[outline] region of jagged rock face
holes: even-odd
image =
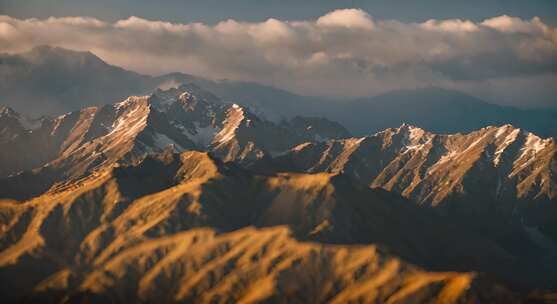
[[[133,162],[142,159],[146,154],[164,151],[169,145],[176,151],[182,151],[195,148],[195,144],[191,141],[178,129],[170,124],[163,113],[153,108],[149,102],[149,96],[143,97],[131,97],[117,104],[104,106],[99,108],[93,107],[66,114],[42,124],[41,128],[31,133],[25,138],[18,138],[5,144],[17,146],[16,152],[20,150],[35,151],[42,142],[48,143],[45,147],[45,156],[41,159],[45,162],[37,169],[32,172],[26,172],[12,176],[3,182],[2,196],[7,197],[29,197],[45,191],[56,182],[66,181],[71,182],[93,172],[99,168],[112,166],[119,162]],[[20,159],[24,169],[35,164],[35,162],[25,163],[26,159]],[[28,189],[28,184],[38,189]],[[26,138],[31,137],[37,141]]]
[[[134,161],[144,157],[146,153],[159,152],[170,146],[177,151],[195,148],[195,144],[191,141],[176,128],[171,125],[163,114],[152,107],[147,96],[142,97],[131,97],[122,102],[100,108],[91,108],[86,114],[89,118],[79,119],[82,124],[79,129],[74,129],[80,138],[74,141],[74,146],[65,150],[60,157],[53,162],[54,167],[69,162],[69,166],[79,174],[84,174],[91,171],[91,166],[96,166],[97,161],[101,167],[122,160]]]
[[[336,130],[333,123],[316,120],[316,129],[303,129],[280,125],[261,119],[246,109],[234,104],[227,104],[215,96],[194,85],[184,85],[164,91],[159,90],[148,96],[132,96],[121,102],[100,107],[91,107],[50,119],[46,118],[32,131],[13,110],[0,116],[0,125],[3,139],[0,145],[10,148],[0,156],[0,163],[6,164],[0,172],[0,178],[24,170],[37,169],[33,172],[25,172],[9,178],[0,194],[4,197],[27,198],[45,191],[55,182],[77,179],[94,171],[98,168],[119,163],[133,163],[152,153],[160,152],[170,145],[175,152],[190,149],[208,150],[226,161],[234,161],[246,164],[284,152],[296,145],[315,138],[328,138]],[[26,188],[25,184],[33,184],[33,190]],[[43,153],[34,153],[39,147]]]
[[[230,105],[224,103],[217,97],[208,92],[204,91],[195,85],[182,85],[179,88],[155,92],[151,99],[156,101],[161,104],[171,123],[177,127],[201,148],[207,149],[213,141],[215,137],[223,128],[226,123],[227,109]],[[158,101],[163,99],[163,103]]]
[[[222,128],[216,135],[210,148],[214,153],[226,161],[236,161],[242,163],[264,159],[282,154],[298,144],[310,141],[323,141],[332,138],[343,138],[349,135],[348,131],[336,123],[324,119],[299,117],[287,122],[277,125],[259,118],[249,110],[234,104],[226,112],[226,116]]]
[[[260,159],[266,157],[286,151],[290,148],[304,141],[304,138],[292,132],[286,128],[278,126],[273,123],[260,119],[249,111],[235,104],[226,110],[226,117],[223,123],[223,127],[216,135],[209,149],[226,161],[239,161],[241,162]]]
[[[13,294],[12,289],[58,299],[113,301],[148,301],[162,297],[170,301],[303,301],[301,290],[317,290],[310,295],[322,302],[409,300],[413,299],[462,301],[506,299],[507,290],[493,294],[494,282],[469,271],[489,272],[517,286],[555,288],[557,245],[556,140],[541,138],[510,126],[490,127],[467,134],[438,135],[407,125],[359,138],[346,138],[347,132],[340,125],[323,119],[302,117],[278,124],[259,118],[248,108],[226,102],[192,84],[164,91],[159,90],[148,96],[133,96],[115,104],[84,109],[53,118],[31,121],[9,109],[0,110],[0,147],[9,152],[0,154],[0,174],[8,177],[0,181],[0,198],[17,198],[23,202],[0,202],[0,277],[3,282],[16,275],[26,278],[3,286],[2,293]],[[431,270],[449,270],[455,273],[430,273],[412,264]],[[397,267],[380,262],[395,259]],[[268,287],[264,290],[253,289],[258,283]],[[174,153],[197,149],[210,153],[192,152]],[[317,243],[352,244],[321,246]],[[315,269],[328,270],[321,277]]]
[[[401,244],[392,246],[398,250],[436,252],[421,246],[445,245],[450,238],[436,234],[431,221],[437,221],[401,198],[383,191],[359,187],[339,176],[328,174],[284,174],[269,176],[256,176],[232,164],[222,163],[201,152],[186,152],[179,155],[168,152],[147,158],[135,165],[107,169],[65,188],[58,188],[25,203],[1,202],[0,207],[0,273],[2,293],[10,300],[26,299],[113,302],[147,301],[168,302],[180,301],[205,303],[213,301],[254,302],[320,302],[373,301],[386,302],[443,301],[447,303],[464,303],[468,301],[518,301],[519,297],[491,280],[472,272],[429,272],[401,260],[372,245],[322,245],[308,240],[362,244],[383,238]],[[483,245],[485,251],[474,254],[505,255],[503,251]],[[425,229],[418,231],[412,226],[418,224]],[[19,280],[8,280],[16,274]]]
[[[278,125],[272,122],[259,118],[248,109],[235,104],[227,104],[215,96],[194,85],[183,85],[176,89],[155,92],[153,99],[165,110],[172,124],[183,130],[185,134],[200,146],[211,151],[226,161],[234,161],[244,163],[268,157],[286,151],[292,147],[305,141],[337,135],[343,131],[338,131],[337,126],[331,122],[326,123],[318,119],[314,119],[316,129],[303,128],[299,125],[307,121],[297,120],[293,123],[285,123]]]
[[[60,147],[71,128],[71,124],[75,123],[77,115],[67,115],[54,119],[46,117],[34,120],[25,117],[9,108],[4,108],[0,113],[0,148],[2,152],[0,159],[0,178],[13,174],[23,170],[29,170],[40,166],[53,159],[58,155]]]
[[[464,212],[471,216],[498,213],[509,216],[521,216],[527,225],[535,226],[556,237],[557,231],[552,223],[557,213],[557,181],[556,174],[557,146],[554,138],[542,139],[533,134],[507,125],[500,127],[489,127],[467,134],[442,135],[432,134],[416,127],[404,125],[397,129],[391,129],[366,137],[305,144],[296,147],[276,160],[275,165],[289,170],[309,172],[342,172],[373,188],[378,187],[397,192],[421,205],[437,207],[445,212]]]
[[[222,122],[224,119],[226,105],[220,99],[208,92],[202,90],[198,87],[194,85],[182,85],[182,86],[164,91],[160,90],[156,91],[151,98],[167,115],[172,124],[179,128],[201,147],[207,147],[216,133],[222,126]]]

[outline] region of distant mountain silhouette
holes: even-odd
[[[491,125],[512,124],[516,127],[522,128],[543,136],[557,136],[557,110],[524,110],[511,107],[495,105],[466,94],[455,91],[432,87],[419,89],[395,91],[373,97],[360,99],[348,102],[341,107],[334,105],[329,109],[325,108],[325,115],[340,122],[354,133],[362,135],[407,123],[438,133],[467,132]]]
[[[428,88],[395,91],[372,97],[340,101],[298,95],[279,89],[255,83],[226,80],[215,81],[181,73],[172,73],[155,77],[140,74],[107,64],[91,52],[78,52],[56,47],[40,46],[28,52],[16,55],[0,55],[0,104],[9,106],[19,112],[36,116],[44,114],[59,114],[80,109],[87,106],[108,104],[125,98],[130,95],[145,95],[159,87],[166,88],[184,83],[193,83],[219,96],[226,101],[234,102],[246,107],[259,116],[276,122],[298,116],[322,116],[341,123],[356,135],[364,135],[408,123],[439,133],[467,132],[490,125],[499,125],[509,123],[543,136],[557,136],[557,109],[527,110],[491,104],[469,95],[455,91],[437,88]]]

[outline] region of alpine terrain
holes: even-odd
[[[223,100],[195,84],[184,84],[166,90],[158,89],[145,96],[130,96],[117,103],[85,108],[54,117],[29,118],[5,106],[0,112],[0,271],[2,298],[8,301],[88,302],[184,302],[188,303],[263,302],[321,303],[372,302],[401,303],[429,302],[444,303],[510,303],[551,298],[550,290],[557,288],[557,213],[557,143],[555,138],[543,138],[511,125],[491,126],[467,133],[437,134],[406,124],[362,137],[353,137],[342,125],[324,118],[299,116],[276,123],[259,116],[253,109]]]

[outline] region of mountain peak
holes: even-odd
[[[29,52],[30,53],[38,54],[42,54],[66,52],[67,53],[74,52],[76,52],[71,50],[59,47],[48,45],[40,45],[32,48]]]
[[[6,106],[4,106],[0,105],[0,116],[4,116],[19,117],[19,113],[18,113],[10,107]]]
[[[169,88],[165,90],[158,88],[151,94],[150,99],[155,102],[159,106],[165,108],[172,106],[175,102],[179,101],[182,105],[193,109],[200,102],[206,105],[213,104],[221,104],[222,102],[218,97],[196,85],[191,83],[182,83],[177,86]]]
[[[23,57],[33,62],[48,62],[72,64],[91,65],[109,65],[90,51],[78,51],[55,46],[45,45],[35,47],[23,54]]]
[[[416,126],[405,123],[403,123],[400,127],[396,128],[390,128],[376,133],[367,137],[377,137],[398,138],[395,142],[397,147],[403,151],[410,150],[420,147],[431,139],[434,135]]]
[[[424,132],[424,130],[414,125],[404,122],[399,128],[396,128],[400,131],[418,132]]]
[[[130,96],[124,100],[115,104],[114,105],[117,110],[119,110],[123,108],[126,108],[133,105],[140,104],[149,104],[150,102],[149,98],[151,97],[150,95],[147,95],[143,96]]]

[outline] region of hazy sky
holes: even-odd
[[[553,0],[469,0],[463,1],[451,0],[311,0],[167,0],[7,0],[0,0],[0,13],[20,18],[60,16],[90,16],[107,21],[114,21],[132,16],[139,16],[149,19],[186,23],[195,22],[214,23],[231,18],[246,21],[263,21],[271,17],[283,20],[297,20],[314,19],[336,9],[347,8],[360,8],[379,19],[393,19],[409,22],[421,22],[430,19],[445,19],[458,18],[478,21],[491,17],[505,14],[528,19],[536,16],[553,25],[557,24],[557,1]]]
[[[110,63],[143,73],[156,74],[179,71],[217,79],[224,78],[260,82],[303,94],[342,97],[355,97],[378,94],[390,90],[428,86],[436,86],[461,90],[492,102],[522,106],[557,105],[557,32],[556,23],[557,1],[502,1],[450,1],[444,0],[400,1],[396,0],[374,1],[247,1],[165,1],[5,0],[0,0],[0,52],[19,52],[44,44],[91,51]]]

